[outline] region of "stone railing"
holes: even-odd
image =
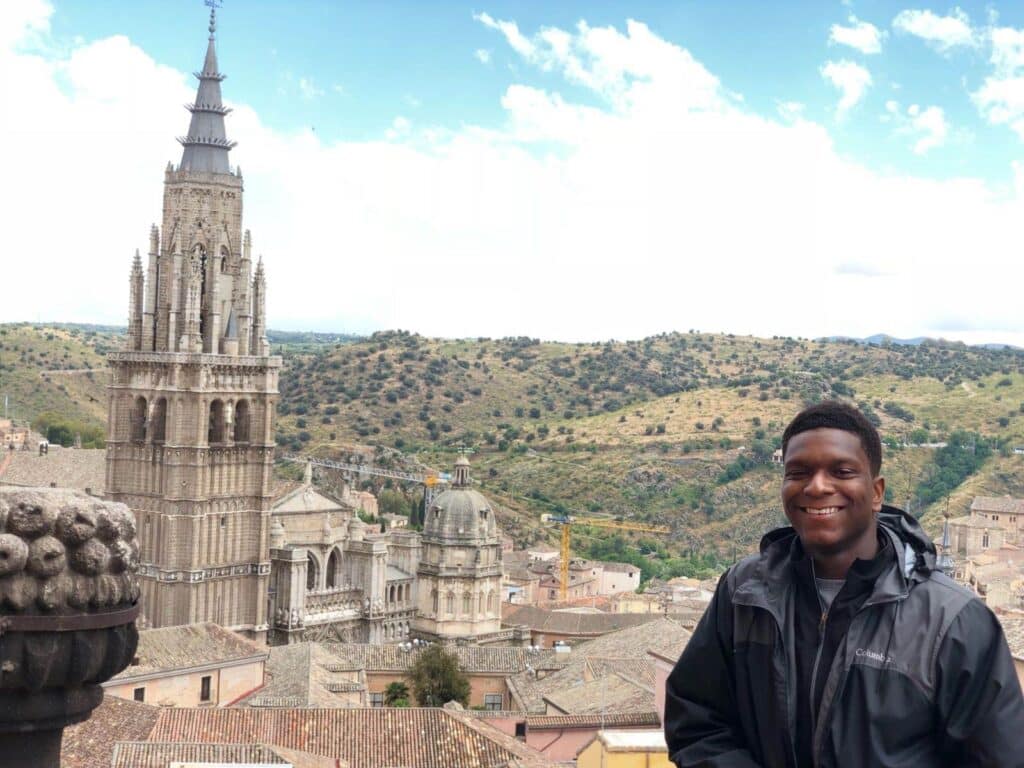
[[[320,613],[331,611],[345,610],[362,611],[364,603],[362,590],[349,586],[308,591],[305,597],[305,607],[308,614]]]

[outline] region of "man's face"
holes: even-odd
[[[784,458],[784,477],[781,494],[785,514],[810,555],[834,555],[850,551],[859,552],[869,550],[874,543],[876,514],[881,510],[884,491],[884,478],[872,476],[869,460],[856,433],[831,428],[820,428],[803,432],[790,439]]]

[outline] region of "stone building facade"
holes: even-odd
[[[367,494],[353,492],[346,486],[338,496],[313,485],[312,465],[307,465],[304,482],[273,502],[270,540],[272,644],[289,644],[309,640],[331,640],[379,644],[407,640],[416,608],[413,589],[419,554],[419,533],[402,529],[383,533],[360,520],[359,513],[366,511]]]
[[[230,111],[222,104],[214,35],[215,23],[211,13],[209,41],[194,104],[188,105],[191,119],[180,163],[165,170],[162,227],[152,226],[146,266],[137,252],[131,269],[129,325],[125,349],[110,355],[106,481],[106,495],[130,506],[138,517],[144,616],[152,628],[211,621],[261,639],[267,632],[267,591],[270,577],[269,536],[275,409],[281,360],[269,354],[265,310],[266,281],[261,261],[253,270],[250,232],[242,230],[242,176],[227,163],[232,143],[225,136],[224,117]]]
[[[462,455],[456,463],[452,487],[437,496],[426,511],[416,585],[419,610],[413,622],[414,633],[419,637],[443,642],[456,640],[485,643],[501,635],[500,601],[502,573],[502,544],[493,509],[487,499],[470,486],[469,461]]]

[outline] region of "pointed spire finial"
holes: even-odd
[[[215,16],[216,10],[222,4],[217,0],[204,0],[206,6],[211,8],[210,14],[209,31],[211,41],[214,37],[216,28],[216,20]]]

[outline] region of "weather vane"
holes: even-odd
[[[204,4],[211,9],[210,14],[210,18],[209,31],[211,36],[214,34],[216,26],[215,13],[217,9],[221,7],[222,3],[221,0],[204,0]]]

